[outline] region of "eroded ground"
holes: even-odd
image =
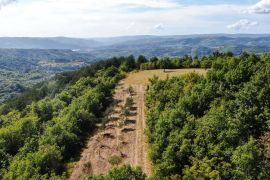
[[[144,104],[144,94],[146,89],[144,85],[133,85],[134,93],[127,92],[128,86],[122,82],[116,89],[114,97],[115,103],[113,110],[108,117],[109,122],[92,137],[89,140],[87,147],[82,153],[80,161],[76,163],[73,172],[69,178],[73,180],[82,179],[86,176],[105,174],[114,166],[109,162],[112,156],[116,156],[122,159],[122,164],[129,164],[135,167],[139,165],[147,175],[151,175],[151,165],[147,155],[147,147],[146,138],[144,134],[145,125]],[[128,116],[123,115],[123,109],[125,102],[128,97],[132,97],[134,103],[130,109],[130,112]]]

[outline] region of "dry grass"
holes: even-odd
[[[129,85],[139,84],[144,85],[148,84],[149,77],[150,78],[151,78],[155,75],[159,77],[161,79],[166,79],[166,77],[180,76],[183,75],[194,72],[200,74],[205,75],[207,72],[207,70],[201,69],[172,69],[170,70],[166,70],[166,72],[163,72],[163,70],[148,70],[136,72],[131,73],[125,78],[124,83],[124,84]]]

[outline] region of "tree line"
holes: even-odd
[[[160,69],[164,69],[164,71],[167,69],[172,69],[191,68],[204,68],[206,69],[211,68],[212,64],[213,61],[218,58],[227,57],[234,57],[233,53],[229,52],[225,53],[215,52],[211,55],[207,57],[203,56],[202,58],[187,56],[175,58],[165,57],[161,58],[153,57],[149,59],[147,59],[143,56],[142,55],[138,57],[138,59],[137,63],[140,70],[147,70]]]

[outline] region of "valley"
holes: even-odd
[[[248,52],[260,54],[270,51],[270,36],[266,34],[259,34],[255,35],[249,34],[208,34],[204,35],[189,35],[155,36],[126,36],[102,38],[83,38],[51,37],[46,38],[36,37],[0,37],[0,102],[6,101],[21,92],[37,83],[50,78],[57,74],[68,71],[76,70],[82,67],[97,61],[115,57],[127,56],[132,54],[135,58],[143,54],[147,58],[157,57],[162,58],[166,57],[175,58],[179,58],[187,56],[202,58],[210,55],[217,51],[224,53],[231,52],[235,55],[239,55],[244,52]]]
[[[82,67],[92,63],[95,61],[91,55],[87,54],[74,52],[70,50],[30,49],[0,49],[0,103],[9,99],[31,87],[36,84],[42,81],[52,78],[56,74],[62,73],[62,72],[78,70]]]
[[[204,0],[49,0],[0,0],[0,180],[270,180],[270,13],[270,0]]]

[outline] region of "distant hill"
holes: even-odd
[[[68,71],[76,70],[85,65],[90,64],[94,61],[95,57],[92,56],[88,53],[82,53],[76,52],[69,50],[65,50],[57,49],[59,50],[35,49],[0,49],[0,102],[9,98],[24,90],[27,87],[29,87],[43,80],[51,77],[57,73]]]
[[[100,57],[104,58],[110,56],[122,56],[128,54],[133,54],[136,56],[142,54],[148,57],[157,56],[182,56],[186,55],[195,56],[206,56],[211,54],[215,51],[219,51],[224,52],[230,51],[237,55],[238,55],[245,51],[250,52],[259,53],[270,52],[270,35],[225,35],[200,35],[178,36],[139,36],[136,38],[127,38],[123,37],[120,42],[113,44],[105,46],[97,47],[93,48],[90,52],[93,56]],[[124,38],[127,41],[123,41]]]
[[[34,84],[50,77],[59,72],[74,70],[98,60],[105,59],[115,56],[127,56],[131,54],[135,56],[144,55],[149,58],[155,56],[162,57],[167,56],[176,57],[188,55],[201,57],[210,55],[215,51],[225,52],[230,51],[237,55],[245,51],[252,52],[260,54],[266,52],[270,52],[270,35],[259,35],[239,34],[235,35],[221,34],[211,35],[194,35],[172,36],[131,36],[100,38],[90,38],[86,39],[78,38],[54,37],[49,38],[21,37],[0,37],[0,102],[9,98],[22,91],[26,88]]]
[[[39,38],[41,37],[0,37],[0,48],[5,48],[26,49],[88,49],[96,46],[101,45],[101,44],[91,39],[68,38],[64,37],[41,38]]]
[[[68,49],[80,52],[87,52],[95,59],[108,58],[112,56],[125,56],[128,54],[133,54],[136,56],[143,54],[148,57],[157,56],[182,56],[186,55],[197,56],[206,56],[217,50],[224,52],[230,51],[237,55],[245,51],[257,53],[262,53],[270,51],[270,35],[250,34],[212,34],[208,35],[190,35],[168,36],[127,36],[119,37],[97,38],[90,38],[86,39],[80,38],[53,37],[49,38],[38,38],[16,37],[4,37],[0,38],[0,48],[31,49]]]

